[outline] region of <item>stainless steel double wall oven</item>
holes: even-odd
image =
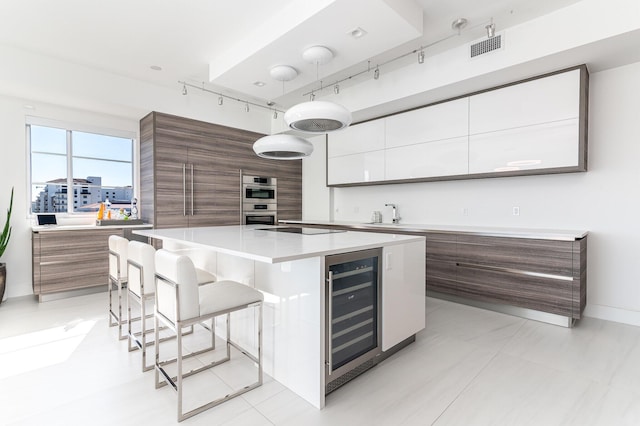
[[[277,223],[277,178],[260,176],[242,175],[242,224],[248,224],[273,225]]]

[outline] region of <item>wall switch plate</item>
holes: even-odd
[[[520,208],[514,206],[512,212],[513,210],[513,215],[515,216],[519,216],[520,214]]]
[[[464,216],[468,216],[469,212],[468,208],[464,207],[463,209],[462,207],[462,215]]]

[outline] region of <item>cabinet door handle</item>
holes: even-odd
[[[483,270],[491,271],[508,273],[520,275],[566,281],[572,281],[575,279],[573,277],[530,271],[528,271],[510,268],[476,264],[457,262],[456,265],[458,267],[470,269]]]
[[[333,271],[329,271],[328,276],[328,291],[326,292],[328,300],[328,313],[327,317],[328,339],[327,337],[328,355],[327,363],[328,369],[328,375],[330,376],[332,373],[332,335],[333,337],[332,329],[332,321],[333,311],[332,307],[333,291]]]
[[[191,216],[195,215],[194,214],[194,168],[193,164],[190,164],[191,178],[191,186],[190,190],[191,194]]]
[[[183,216],[186,216],[186,163],[183,163],[182,167],[183,179]]]

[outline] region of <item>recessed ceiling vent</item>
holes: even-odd
[[[487,39],[474,43],[470,45],[470,58],[474,58],[488,53],[493,51],[502,50],[503,46],[503,39],[502,34],[499,34]]]

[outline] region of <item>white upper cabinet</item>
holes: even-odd
[[[470,116],[469,131],[471,135],[569,119],[578,117],[580,109],[580,69],[570,71],[513,85],[471,96],[469,112]]]
[[[394,180],[422,178],[443,176],[464,175],[468,174],[468,136],[442,140],[388,149],[385,152],[385,180]]]
[[[329,158],[373,151],[384,149],[384,142],[385,134],[384,127],[385,125],[384,120],[375,120],[348,127],[342,130],[330,133],[328,136],[329,141],[327,154]]]
[[[469,98],[463,98],[391,116],[386,118],[386,135],[385,148],[391,148],[464,136],[468,135],[468,118]]]
[[[327,185],[349,184],[382,181],[384,180],[384,172],[385,168],[384,159],[384,151],[378,151],[341,156],[328,159],[327,174]]]
[[[329,185],[345,185],[393,182],[409,182],[477,178],[504,174],[508,176],[587,171],[587,139],[588,75],[585,65],[575,68],[507,85],[468,96],[358,124],[339,132],[328,134],[327,181]]]
[[[579,150],[578,137],[578,119],[570,119],[560,121],[493,132],[470,136],[469,145],[469,173],[473,174],[486,173],[500,173],[524,170],[558,168],[577,166]]]

